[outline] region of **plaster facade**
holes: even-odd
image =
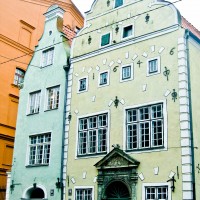
[[[200,195],[198,189],[199,180],[198,176],[199,150],[198,121],[198,112],[193,111],[199,108],[196,76],[195,72],[198,68],[197,59],[199,52],[199,39],[190,31],[185,30],[182,26],[182,18],[175,6],[164,1],[137,0],[133,1],[103,1],[97,0],[92,3],[91,10],[86,13],[85,25],[73,42],[71,53],[71,67],[69,73],[72,80],[69,87],[72,92],[71,96],[68,100],[69,104],[67,115],[72,114],[71,121],[66,124],[66,131],[69,137],[67,142],[68,146],[66,199],[76,199],[80,196],[88,196],[92,199],[146,199],[198,199]],[[132,181],[127,179],[125,173],[129,174],[129,170],[132,170],[133,176],[137,173],[137,178]],[[137,166],[130,165],[125,159],[129,156],[138,162]],[[156,62],[156,68],[152,68],[152,62]],[[110,190],[116,190],[116,194],[111,194]],[[113,151],[124,153],[114,155]],[[129,67],[127,72],[123,67]],[[115,6],[116,2],[122,5]],[[146,111],[146,120],[143,116]],[[153,111],[156,106],[157,111]],[[104,164],[99,166],[99,162]]]

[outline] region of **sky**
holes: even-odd
[[[181,0],[180,2],[176,3],[175,4],[175,5],[181,13],[181,15],[185,17],[189,22],[199,30],[200,30],[200,0]],[[84,16],[84,12],[89,11],[94,0],[72,0],[73,2],[76,6],[83,14]],[[169,0],[167,1],[174,2],[179,1],[177,0]]]

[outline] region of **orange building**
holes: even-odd
[[[19,91],[18,86],[23,79],[27,66],[31,59],[34,48],[37,44],[43,31],[44,25],[44,17],[43,15],[49,6],[56,3],[66,11],[64,17],[65,28],[75,32],[83,26],[83,17],[71,0],[7,0],[5,1],[1,1],[0,6],[0,79],[0,200],[4,199],[6,184],[6,172],[11,169],[16,122],[18,105],[19,95]]]

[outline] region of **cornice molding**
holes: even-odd
[[[0,41],[1,41],[19,50],[25,53],[30,54],[34,52],[34,51],[29,48],[28,48],[21,44],[5,36],[1,34],[0,35]]]
[[[0,133],[0,139],[3,139],[9,141],[14,142],[14,137],[6,135]]]
[[[122,48],[126,46],[127,46],[150,39],[160,36],[164,35],[165,34],[173,32],[179,29],[179,24],[176,24],[169,27],[149,33],[147,33],[147,34],[132,38],[128,40],[122,41],[118,43],[110,45],[106,47],[98,49],[88,53],[80,55],[81,56],[71,57],[71,62],[72,64],[89,58],[102,54],[118,49]],[[73,51],[71,55],[73,56]],[[72,48],[73,50],[73,46],[72,44]],[[78,36],[81,37],[81,35]]]
[[[15,127],[4,124],[0,123],[0,126],[4,127],[15,130],[17,129]]]

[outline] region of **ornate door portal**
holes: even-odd
[[[98,185],[98,200],[136,200],[136,186],[138,178],[136,169],[137,170],[139,164],[140,163],[128,155],[124,152],[117,146],[108,154],[101,160],[97,163],[95,165],[98,170],[98,175],[97,179]]]

